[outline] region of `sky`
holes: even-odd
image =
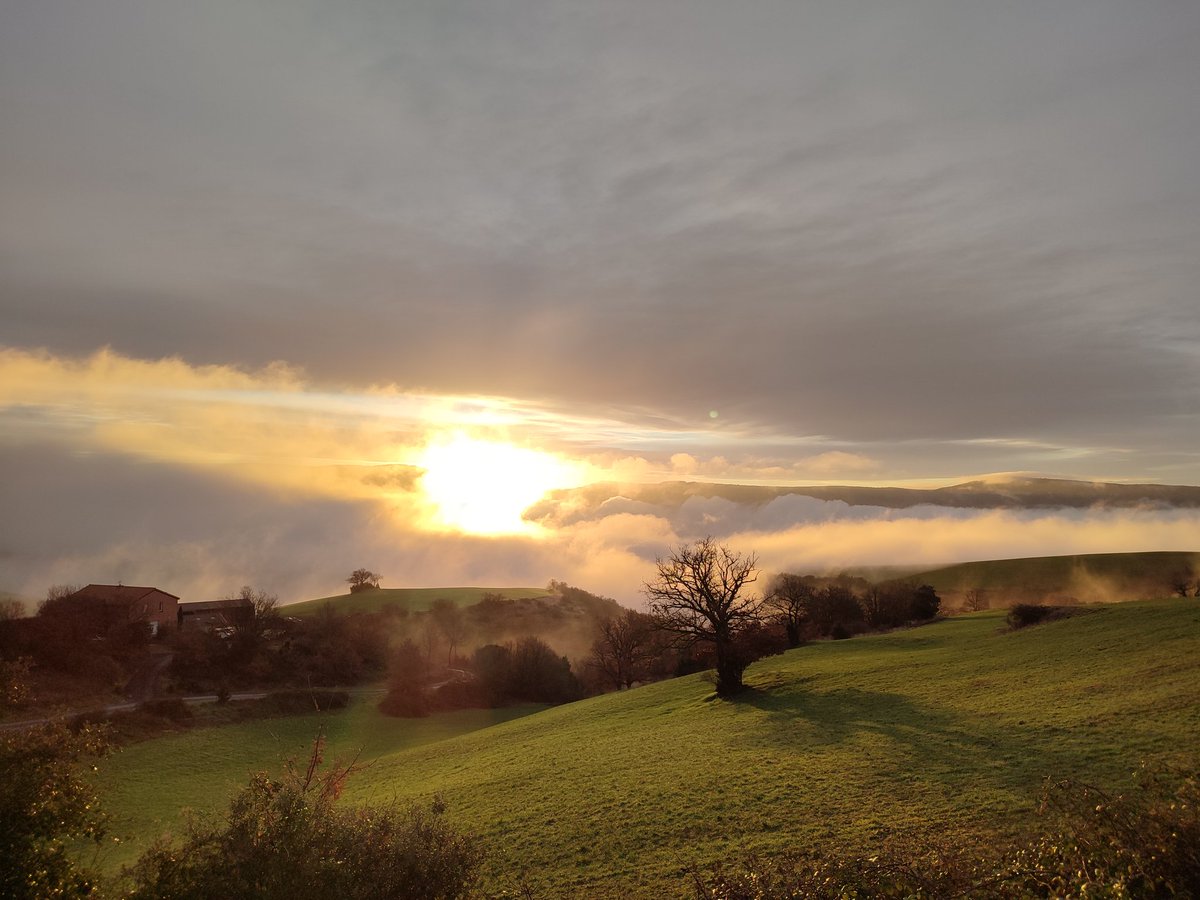
[[[1200,549],[1196,515],[1172,510],[1019,513],[879,510],[782,502],[757,511],[724,506],[622,511],[549,532],[520,516],[544,491],[601,481],[716,480],[751,483],[948,484],[1004,471],[1134,482],[1200,484],[1200,5],[1190,2],[592,2],[0,0],[0,582],[0,589],[37,597],[52,583],[147,582],[201,600],[254,583],[290,600],[336,592],[352,568],[374,568],[390,586],[541,584],[554,577],[634,603],[656,556],[678,542],[716,533],[777,569],[1139,549]]]

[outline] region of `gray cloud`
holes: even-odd
[[[591,407],[652,410],[694,427],[718,409],[723,421],[785,436],[821,435],[885,461],[896,474],[954,474],[978,466],[1196,480],[1200,385],[1194,285],[1200,281],[1200,179],[1193,149],[1200,141],[1200,9],[1188,4],[873,4],[819,8],[794,4],[342,4],[43,0],[1,12],[0,333],[6,343],[81,352],[105,343],[137,357],[178,353],[194,362],[294,362],[328,383],[392,382],[436,390],[499,393]],[[987,454],[953,442],[986,438],[1033,440],[1062,448],[1040,456],[995,443]]]

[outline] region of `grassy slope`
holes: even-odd
[[[520,870],[552,896],[667,896],[685,887],[680,869],[735,856],[744,849],[766,852],[823,845],[866,849],[889,829],[928,828],[978,841],[1013,828],[1032,810],[1043,777],[1080,775],[1106,783],[1120,782],[1141,758],[1200,751],[1200,601],[1129,602],[1022,631],[1004,634],[999,612],[965,616],[911,631],[808,646],[759,663],[748,673],[755,690],[736,703],[716,701],[699,675],[553,709],[480,731],[383,755],[348,788],[349,801],[444,795],[453,819],[484,836],[490,850],[488,877],[496,888]],[[196,744],[169,749],[170,759],[198,758],[200,771],[229,767],[234,747],[254,743],[250,734],[211,752],[198,734]],[[109,780],[123,789],[138,765],[126,752],[107,768]],[[150,778],[146,789],[167,803],[169,778]],[[143,750],[142,762],[160,756],[154,743]],[[385,747],[389,738],[383,734],[370,746]]]
[[[496,593],[512,599],[518,599],[548,596],[550,592],[546,589],[532,588],[504,588],[450,587],[446,588],[384,588],[353,594],[349,593],[290,604],[280,608],[285,615],[302,616],[316,614],[327,602],[341,613],[362,612],[374,612],[389,606],[402,605],[415,612],[427,610],[436,599],[446,598],[461,606],[472,605],[479,602],[486,593]]]
[[[947,594],[979,587],[999,597],[1014,594],[1072,596],[1083,602],[1110,602],[1164,594],[1170,591],[1169,578],[1179,570],[1200,571],[1200,552],[1156,552],[1096,554],[998,560],[962,563],[917,574],[913,577]]]
[[[380,756],[438,741],[529,714],[545,707],[529,706],[498,710],[466,710],[413,720],[384,717],[374,709],[379,697],[358,698],[346,711],[326,715],[277,718],[175,734],[125,747],[100,764],[100,785],[105,808],[113,815],[110,832],[123,842],[106,852],[104,862],[111,869],[130,862],[160,833],[179,830],[182,810],[205,811],[221,807],[255,771],[279,772],[285,759],[306,759],[318,730],[323,728],[327,741],[326,759],[348,759],[357,755],[361,763],[368,764]],[[370,780],[370,769],[357,777]]]

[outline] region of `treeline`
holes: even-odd
[[[732,621],[728,623],[728,652],[730,665],[744,670],[751,662],[819,638],[843,639],[858,634],[925,622],[939,615],[941,601],[933,587],[910,581],[871,582],[862,578],[844,575],[832,577],[782,573],[770,579],[761,597],[725,597],[723,602]],[[682,633],[666,616],[627,610],[603,623],[586,659],[585,684],[594,690],[618,690],[642,683],[717,667],[717,628],[698,612],[683,622],[698,624]],[[699,584],[697,607],[712,608]]]
[[[566,655],[573,650],[578,660],[608,623],[621,615],[622,608],[616,601],[558,581],[549,582],[552,597],[512,599],[489,593],[473,606],[460,607],[447,600],[435,601],[426,613],[395,612],[396,633],[405,635],[393,647],[389,670],[388,693],[379,708],[387,714],[405,716],[422,716],[438,710],[465,708],[492,708],[521,703],[560,704],[599,692],[586,669]]]
[[[7,604],[0,611],[0,711],[16,709],[41,701],[68,701],[81,694],[107,693],[122,686],[147,657],[151,642],[150,627],[144,622],[114,622],[107,617],[103,607],[71,603],[66,600],[76,589],[71,586],[52,586],[34,616],[24,616],[22,607]]]
[[[866,631],[893,628],[934,618],[940,613],[941,600],[932,586],[904,580],[873,583],[863,578],[844,575],[828,577],[782,573],[772,579],[765,594],[764,603],[766,616],[783,626],[790,646],[796,646],[804,640],[822,636],[841,638]]]
[[[550,584],[565,609],[583,610],[595,638],[575,662],[533,634],[502,643],[486,644],[467,654],[456,653],[469,636],[487,632],[480,623],[515,620],[499,612],[531,602],[486,598],[474,607],[460,608],[443,601],[417,619],[414,635],[395,647],[390,668],[389,691],[380,708],[391,715],[422,716],[436,710],[469,707],[493,707],[525,702],[556,704],[603,692],[711,669],[740,686],[740,675],[751,662],[820,637],[838,638],[926,621],[939,615],[940,599],[932,587],[909,581],[876,583],[850,576],[827,577],[784,573],[771,578],[761,596],[719,590],[715,584],[690,583],[696,607],[673,619],[662,610],[646,614],[618,606],[614,601],[554,580]],[[729,550],[709,541],[677,550],[677,556],[695,552],[705,572]],[[741,576],[747,584],[754,580],[753,558],[730,555],[749,564]],[[445,665],[435,662],[434,646],[445,649]],[[706,621],[706,615],[725,616],[727,620]],[[678,579],[669,586],[679,590]]]
[[[209,693],[224,690],[294,686],[349,686],[381,678],[386,670],[391,651],[390,622],[382,613],[339,614],[329,606],[304,619],[285,617],[272,602],[251,621],[224,631],[208,630],[173,632],[165,640],[175,653],[169,671],[175,690],[184,693]]]
[[[331,604],[304,618],[289,617],[270,592],[248,586],[226,598],[248,601],[255,615],[240,617],[228,627],[163,631],[154,637],[147,622],[115,622],[100,604],[63,602],[76,590],[71,586],[53,586],[33,617],[14,603],[0,608],[0,712],[34,706],[104,702],[169,651],[172,661],[162,674],[162,686],[169,695],[356,685],[383,680],[391,671],[407,667],[418,672],[423,694],[433,685],[451,680],[451,670],[479,671],[486,682],[445,703],[495,705],[513,702],[564,702],[589,692],[564,660],[566,654],[583,657],[602,623],[622,609],[615,601],[560,582],[551,582],[551,597],[512,599],[493,592],[471,607],[459,607],[449,600],[437,600],[429,610],[414,612],[399,604],[376,612],[341,613]]]

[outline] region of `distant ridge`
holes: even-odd
[[[550,596],[550,591],[544,588],[498,587],[448,587],[443,588],[383,588],[352,593],[347,593],[288,604],[280,608],[286,615],[301,616],[314,614],[327,606],[340,613],[379,611],[388,607],[400,606],[412,612],[426,611],[437,599],[448,599],[460,606],[468,606],[479,602],[485,594],[498,594],[509,599],[521,599]]]
[[[566,524],[618,498],[670,509],[677,508],[691,498],[718,498],[745,505],[764,505],[783,496],[803,496],[825,501],[839,501],[852,506],[874,506],[891,509],[903,509],[923,505],[962,509],[1139,508],[1163,509],[1180,508],[1200,508],[1200,486],[1098,482],[1042,477],[1014,476],[992,476],[941,488],[876,487],[843,485],[799,485],[773,486],[673,481],[650,484],[597,483],[578,488],[555,491],[527,511],[526,518],[549,525]]]

